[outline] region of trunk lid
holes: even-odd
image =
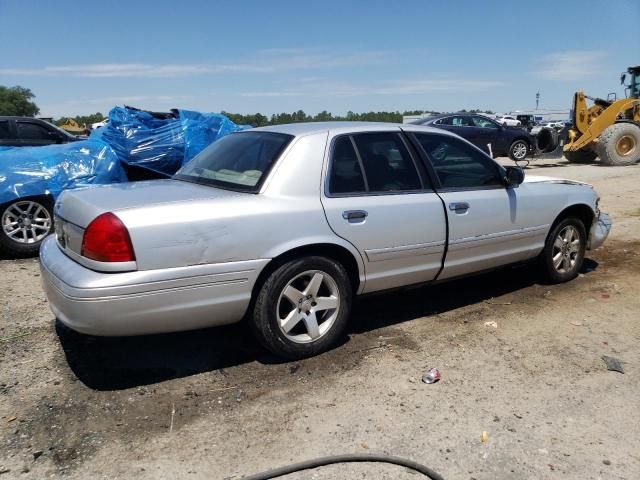
[[[137,207],[196,200],[205,200],[217,198],[229,198],[240,195],[238,193],[182,181],[168,179],[166,180],[156,180],[97,186],[81,189],[63,191],[56,203],[54,213],[56,217],[83,229],[94,219],[99,215],[106,212],[115,212]]]

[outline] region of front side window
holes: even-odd
[[[17,122],[17,129],[19,138],[25,140],[51,140],[51,137],[47,129],[37,124],[28,122]]]
[[[428,156],[442,187],[446,189],[450,188],[455,189],[470,189],[503,186],[502,177],[500,168],[496,163],[474,147],[457,138],[442,135],[415,133],[415,137]]]
[[[498,125],[486,118],[479,116],[474,116],[472,117],[471,117],[475,127],[484,128],[488,128],[497,129]]]
[[[275,162],[293,138],[289,135],[271,132],[242,132],[228,135],[215,142],[205,149],[179,170],[173,178],[243,191],[257,191],[261,182],[266,176]]]

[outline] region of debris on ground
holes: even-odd
[[[14,335],[12,335],[0,337],[0,342],[8,342],[22,338],[27,336],[31,334],[32,333],[28,331],[24,331]]]
[[[614,357],[603,355],[601,358],[605,363],[609,371],[615,371],[623,374],[625,373],[621,361]]]
[[[498,326],[497,322],[493,321],[486,321],[488,322],[484,322],[484,326],[492,327],[493,328],[497,328]]]
[[[488,438],[488,435],[486,431],[483,431],[481,434],[480,439],[483,444],[487,442]]]
[[[423,375],[422,379],[423,383],[428,384],[432,384],[437,382],[441,379],[441,375],[438,369],[437,368],[433,368]]]
[[[572,321],[568,323],[572,324],[570,325],[577,326],[583,326],[583,322],[579,321]]]

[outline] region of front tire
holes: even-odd
[[[539,259],[544,276],[551,283],[563,283],[571,280],[577,276],[583,264],[586,249],[587,237],[585,227],[582,221],[575,217],[568,217],[555,225],[551,230],[546,240],[544,249]]]
[[[0,252],[11,258],[34,256],[38,254],[41,242],[53,231],[52,201],[42,198],[22,198],[0,206],[0,221],[1,225],[0,236]]]
[[[516,162],[520,161],[525,160],[527,155],[529,151],[529,146],[527,142],[523,140],[515,140],[511,145],[509,149],[509,153],[508,154],[511,159]]]
[[[606,165],[615,166],[624,166],[634,164],[640,160],[640,126],[630,123],[620,123],[609,126],[601,135],[596,146],[596,151],[602,163]]]
[[[277,356],[289,359],[297,359],[316,355],[329,349],[336,344],[345,331],[350,313],[352,301],[352,287],[347,273],[341,264],[331,259],[318,256],[309,256],[287,262],[272,272],[261,287],[256,299],[251,324],[254,332],[260,343]]]

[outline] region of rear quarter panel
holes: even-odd
[[[342,246],[352,253],[363,271],[362,259],[352,245],[335,235],[329,227],[320,201],[321,173],[327,134],[316,134],[297,138],[271,172],[259,194],[242,194],[227,198],[187,201],[121,210],[116,212],[129,229],[139,269],[143,270],[272,258],[297,247],[321,243],[328,243]]]

